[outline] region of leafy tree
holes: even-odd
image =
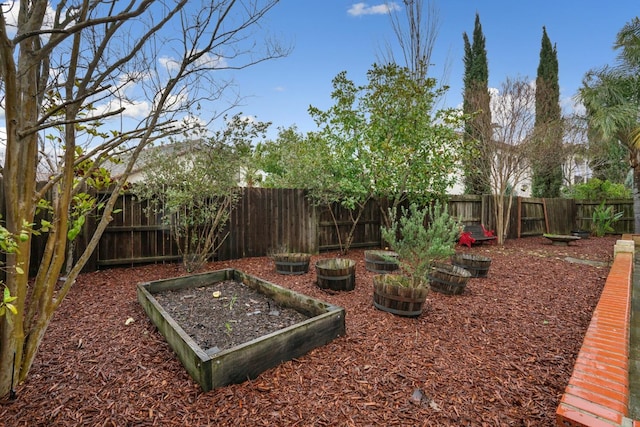
[[[592,131],[597,133],[605,140],[611,141],[617,140],[629,148],[629,163],[633,171],[633,189],[635,224],[636,232],[640,231],[640,51],[640,18],[636,17],[629,22],[618,32],[613,48],[619,51],[618,62],[615,66],[607,66],[589,71],[583,80],[583,85],[579,92],[579,98],[586,107],[587,118]]]
[[[451,172],[460,161],[461,143],[455,129],[460,126],[460,114],[453,110],[443,110],[432,114],[434,101],[444,89],[436,89],[436,79],[428,79],[422,83],[416,81],[408,69],[394,64],[379,66],[374,64],[367,74],[369,83],[358,87],[341,72],[334,80],[334,91],[332,96],[337,102],[332,108],[324,112],[312,107],[310,113],[321,128],[319,136],[332,145],[346,151],[342,159],[355,169],[352,177],[357,178],[359,193],[364,197],[373,197],[379,202],[387,225],[391,222],[386,216],[390,206],[393,210],[405,200],[421,202],[444,195],[456,178]]]
[[[276,141],[269,141],[256,147],[254,158],[259,166],[266,174],[264,185],[268,187],[291,188],[301,188],[307,190],[309,198],[315,205],[326,209],[331,216],[335,228],[341,251],[345,254],[349,249],[360,217],[371,195],[367,186],[367,178],[355,157],[353,144],[323,137],[318,132],[310,132],[305,135],[299,133],[295,127],[280,129]],[[345,233],[341,232],[341,225],[335,210],[335,206],[341,206],[349,211],[350,219],[349,230]]]
[[[629,148],[618,140],[605,141],[600,138],[594,138],[589,145],[589,165],[592,172],[592,176],[601,180],[621,184],[625,183],[629,174],[630,168],[627,160],[629,155]]]
[[[306,162],[313,162],[319,157],[307,143],[306,136],[299,132],[295,126],[285,128],[279,128],[276,140],[270,140],[257,144],[253,153],[253,161],[258,169],[266,173],[261,185],[265,187],[284,188],[308,188],[310,178],[309,171],[316,167],[322,169],[319,164],[301,165]]]
[[[48,232],[43,259],[32,260],[28,240],[19,242],[17,252],[7,255],[7,263],[28,271],[31,263],[39,263],[38,273],[30,284],[26,276],[8,272],[6,282],[18,313],[11,323],[0,320],[0,397],[12,390],[14,378],[19,383],[26,379],[49,323],[96,246],[113,213],[113,207],[140,153],[147,144],[180,131],[175,122],[199,109],[201,99],[219,100],[232,81],[222,79],[225,70],[238,69],[287,54],[287,50],[271,43],[267,36],[263,52],[249,34],[276,4],[277,0],[250,2],[227,0],[213,2],[138,0],[123,2],[101,1],[25,1],[7,3],[0,14],[0,63],[1,101],[5,114],[6,138],[3,177],[7,231],[17,235],[26,223],[37,232]],[[58,286],[69,239],[75,221],[90,213],[84,210],[74,221],[73,211],[74,197],[83,191],[83,183],[110,158],[127,149],[131,154],[122,177],[112,184],[108,199],[104,201],[101,219],[85,250],[66,273],[67,281]],[[144,105],[148,107],[140,120],[118,131],[99,133],[95,129],[107,127],[107,120]],[[54,194],[47,224],[33,224],[36,212],[48,191]],[[36,186],[41,157],[50,158],[55,169],[48,174],[50,180],[42,187]],[[62,130],[55,156],[49,140],[39,137],[54,128]],[[92,163],[81,177],[76,173],[88,159]],[[220,116],[214,111],[210,120]]]
[[[243,166],[251,155],[253,141],[264,134],[269,124],[250,121],[237,115],[227,122],[226,128],[209,137],[204,136],[148,149],[149,153],[143,181],[134,184],[132,189],[141,200],[148,202],[147,215],[160,215],[164,224],[168,225],[181,255],[185,269],[190,272],[199,270],[225,240],[224,228],[238,199],[238,183]]]
[[[565,169],[564,173],[566,186],[570,187],[573,183],[568,181],[569,177],[575,176],[576,173],[583,178],[591,177],[614,183],[624,184],[629,180],[631,170],[627,160],[629,153],[629,148],[615,138],[607,140],[603,138],[602,134],[589,125],[584,113],[577,112],[562,119],[565,126],[564,137],[567,142],[564,147],[573,146],[572,150],[567,150],[568,158],[572,162],[565,162]],[[576,171],[573,167],[578,165],[580,161],[580,170]],[[589,167],[588,171],[585,166]]]
[[[336,103],[326,111],[311,106],[309,111],[319,127],[319,131],[302,136],[293,129],[281,130],[277,140],[257,148],[265,171],[271,172],[265,179],[266,185],[293,186],[309,189],[310,195],[318,204],[329,207],[336,203],[353,210],[350,230],[342,241],[343,251],[349,247],[353,231],[368,200],[373,199],[378,201],[387,226],[389,207],[394,211],[404,201],[424,202],[436,197],[442,197],[455,180],[453,172],[460,161],[461,141],[456,131],[461,125],[461,116],[457,110],[444,110],[433,113],[433,103],[443,89],[435,89],[436,82],[433,78],[418,83],[407,68],[392,64],[380,66],[374,64],[367,74],[368,84],[357,86],[343,71],[334,78],[332,97]]]
[[[340,134],[331,134],[332,131],[325,128],[325,133],[309,133],[306,138],[303,147],[306,153],[301,159],[304,163],[299,166],[308,168],[305,173],[308,178],[300,182],[306,182],[310,198],[316,205],[325,207],[332,218],[342,253],[346,254],[349,250],[354,237],[357,226],[367,204],[371,197],[371,192],[368,182],[366,172],[360,161],[359,146],[350,133]],[[338,218],[334,209],[337,204],[348,210],[350,218],[350,225],[348,231],[343,236]],[[304,170],[300,168],[297,173]]]
[[[620,184],[620,188],[632,188],[629,182],[630,176],[630,169],[626,159],[628,155],[628,148],[618,141],[606,141],[596,132],[590,131],[588,123],[583,114],[577,112],[563,118],[563,133],[565,141],[562,152],[552,154],[566,159],[563,165],[564,184],[561,190],[562,197],[573,197],[574,191],[573,186],[584,185],[589,178],[596,178],[601,181],[606,181],[611,184]]]
[[[14,253],[18,250],[20,240],[21,241],[27,241],[29,238],[30,229],[26,223],[23,230],[17,235],[13,234],[7,230],[4,226],[0,225],[0,254],[4,255]],[[2,298],[0,301],[0,318],[6,316],[17,315],[18,313],[17,309],[13,302],[18,298],[11,295],[9,288],[0,281],[0,285],[2,285]],[[24,271],[18,266],[7,266],[2,262],[0,260],[0,268],[1,272],[5,273],[11,270],[14,270],[16,274],[24,274]],[[8,322],[12,321],[12,317],[7,317]]]
[[[479,170],[487,164],[488,159],[484,159],[480,156],[487,151],[481,147],[485,144],[491,144],[492,133],[492,121],[488,85],[489,73],[485,40],[480,21],[479,14],[476,13],[472,44],[469,40],[467,34],[463,32],[464,48],[464,63],[465,69],[463,81],[464,85],[463,102],[463,112],[472,118],[465,124],[464,140],[471,155],[464,163],[464,174],[465,192],[469,194],[488,194],[491,190],[482,176],[483,171]]]
[[[559,197],[563,179],[563,166],[564,158],[561,154],[563,150],[562,120],[559,100],[560,94],[558,79],[558,68],[557,49],[551,42],[544,26],[543,31],[536,84],[536,115],[535,128],[536,132],[534,157],[532,164],[532,196],[537,197]]]

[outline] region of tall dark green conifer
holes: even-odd
[[[474,145],[477,150],[474,161],[467,161],[464,166],[465,182],[465,193],[470,194],[486,194],[490,193],[490,187],[482,172],[478,168],[488,164],[482,161],[478,161],[478,152],[480,156],[487,150],[482,150],[483,143],[490,141],[492,135],[491,122],[490,99],[488,88],[488,64],[484,37],[479,17],[476,13],[472,44],[470,43],[467,34],[463,33],[465,55],[464,59],[465,71],[464,75],[463,112],[472,117],[465,125],[464,139],[466,144]]]
[[[552,45],[544,26],[540,54],[540,60],[537,72],[536,90],[535,149],[532,160],[533,169],[532,186],[532,196],[537,197],[559,197],[563,178],[562,162],[563,164],[562,121],[560,106],[560,92],[558,80],[558,63],[556,47]]]

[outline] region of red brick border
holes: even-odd
[[[625,235],[616,245],[614,252],[614,260],[599,301],[595,309],[575,364],[573,372],[556,412],[557,427],[605,427],[626,425],[640,426],[640,422],[632,422],[628,419],[629,389],[629,350],[631,291],[633,282],[634,244],[633,236]]]

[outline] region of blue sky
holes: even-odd
[[[475,14],[479,14],[486,42],[491,87],[499,87],[506,77],[528,77],[535,79],[539,58],[543,25],[558,53],[560,86],[563,103],[570,104],[586,72],[592,68],[614,63],[615,53],[612,48],[617,32],[634,17],[640,15],[640,2],[636,0],[617,0],[610,2],[587,0],[539,0],[532,2],[499,0],[434,0],[433,4],[438,12],[439,30],[432,59],[431,76],[450,85],[445,101],[447,106],[459,106],[462,100],[463,52],[463,32],[472,38]],[[363,3],[340,0],[320,1],[298,0],[284,0],[273,9],[263,23],[284,40],[293,43],[293,52],[285,58],[267,62],[237,73],[235,79],[242,94],[249,97],[238,110],[259,120],[273,122],[269,136],[274,139],[278,127],[297,126],[303,133],[316,128],[307,111],[309,104],[325,110],[331,106],[332,79],[341,71],[347,71],[348,77],[358,83],[366,83],[366,73],[374,62],[379,61],[381,51],[388,42],[396,46],[396,38],[388,15],[375,13],[384,2],[374,1]],[[358,10],[361,14],[349,13]]]
[[[612,46],[618,31],[633,18],[640,15],[640,0],[616,0],[609,2],[590,0],[538,0],[534,2],[511,0],[424,0],[426,11],[432,5],[437,11],[439,27],[429,75],[450,86],[442,105],[448,107],[459,107],[462,101],[463,51],[463,32],[472,37],[476,13],[479,14],[485,37],[489,66],[490,86],[496,88],[508,77],[528,77],[535,80],[539,58],[543,25],[558,53],[561,96],[565,111],[570,106],[586,72],[593,68],[615,63],[615,55]],[[315,125],[307,112],[310,105],[325,110],[331,106],[332,79],[340,72],[346,71],[349,78],[359,84],[366,84],[366,74],[374,62],[378,62],[387,43],[397,48],[397,40],[388,14],[384,13],[386,4],[402,7],[402,0],[387,3],[383,0],[360,2],[341,0],[281,0],[259,23],[285,43],[291,43],[294,49],[288,57],[261,63],[246,69],[223,72],[232,74],[240,94],[246,98],[242,105],[229,111],[255,117],[260,121],[273,122],[267,137],[275,139],[278,129],[295,125],[301,133],[315,130]],[[151,108],[148,100],[143,99],[127,109],[123,123],[128,126],[130,116],[140,119]],[[219,99],[203,109],[214,114],[224,111],[228,106]],[[210,130],[217,130],[221,124],[219,120],[210,125]],[[164,49],[163,57],[172,53],[171,49]],[[404,11],[400,10],[400,18],[404,23]],[[0,111],[0,118],[4,120],[4,111]],[[0,126],[0,137],[5,129]],[[10,12],[18,12],[15,6]]]

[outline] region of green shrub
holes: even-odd
[[[423,286],[429,269],[434,262],[446,259],[455,253],[455,246],[460,234],[460,222],[449,215],[447,206],[436,202],[433,206],[421,209],[415,204],[411,204],[409,210],[401,206],[400,215],[398,219],[390,209],[389,216],[392,220],[390,227],[381,227],[382,238],[387,241],[392,250],[398,254],[398,260],[400,267],[411,279],[411,287],[418,287]],[[424,226],[428,218],[430,225]]]
[[[608,232],[614,232],[613,224],[615,224],[622,216],[624,212],[613,212],[613,206],[605,207],[605,200],[599,205],[597,206],[592,215],[592,231],[595,236],[600,237],[604,236]]]
[[[614,183],[607,180],[603,181],[597,178],[592,178],[587,183],[577,184],[566,190],[566,194],[569,198],[573,198],[577,200],[593,200],[616,199],[626,199],[632,197],[631,190],[623,184]]]

